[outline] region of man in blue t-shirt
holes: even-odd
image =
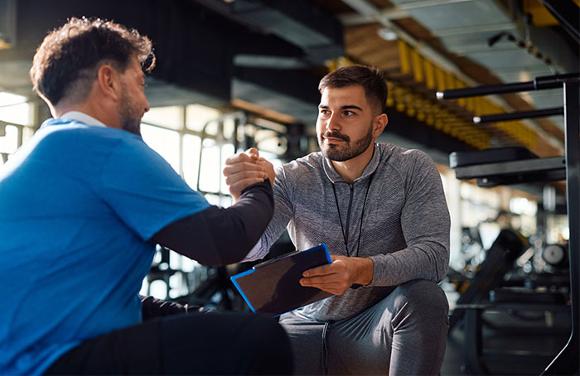
[[[0,374],[83,373],[161,373],[204,374],[290,373],[292,368],[288,339],[277,323],[260,317],[237,314],[205,314],[173,315],[158,320],[144,321],[141,312],[165,314],[186,311],[186,307],[157,305],[153,299],[140,300],[138,294],[142,280],[149,270],[156,242],[204,264],[221,265],[236,262],[244,257],[265,229],[273,213],[272,186],[267,174],[255,163],[241,164],[237,174],[243,191],[234,205],[226,209],[212,206],[198,193],[190,189],[165,161],[142,141],[139,128],[141,117],[150,108],[144,93],[144,71],[150,71],[154,64],[150,40],[112,21],[73,19],[45,37],[34,58],[31,76],[35,91],[48,103],[53,116],[0,170],[0,294],[3,298],[0,320]],[[258,157],[250,151],[245,157],[249,163]]]

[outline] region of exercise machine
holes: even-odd
[[[580,228],[580,109],[580,74],[571,74],[540,77],[528,82],[450,90],[437,93],[438,99],[450,99],[504,93],[562,88],[564,101],[563,112],[565,119],[565,153],[563,157],[543,158],[519,158],[509,161],[504,156],[494,160],[496,153],[487,149],[487,156],[491,158],[479,163],[455,163],[456,178],[465,179],[477,178],[478,185],[488,187],[503,184],[510,184],[543,180],[557,180],[565,178],[567,190],[568,221],[570,231],[569,248],[569,256],[571,332],[567,343],[562,349],[544,369],[543,375],[562,374],[577,374],[580,368],[579,344],[580,318],[579,304],[580,298],[580,240],[578,232]],[[496,114],[495,120],[506,120]],[[481,342],[476,334],[475,343]],[[475,153],[466,157],[477,157]],[[484,367],[479,369],[485,371]]]

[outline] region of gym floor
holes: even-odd
[[[488,374],[503,375],[539,375],[565,344],[568,339],[570,331],[570,313],[565,309],[558,308],[553,311],[500,309],[492,311],[486,311],[482,317],[484,323],[482,333],[482,354],[479,365],[468,361],[467,352],[475,346],[475,336],[471,334],[466,335],[464,326],[461,322],[452,330],[448,338],[447,347],[441,374],[446,375]],[[455,296],[448,295],[451,304]],[[476,368],[481,365],[486,368]]]

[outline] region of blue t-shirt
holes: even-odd
[[[0,374],[40,374],[65,352],[84,340],[141,322],[139,292],[143,279],[150,267],[154,253],[154,244],[149,241],[153,235],[172,222],[205,209],[210,205],[201,195],[190,188],[159,155],[147,146],[140,137],[123,130],[86,125],[79,122],[61,119],[50,119],[0,170],[0,331]]]

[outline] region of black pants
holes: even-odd
[[[292,374],[292,353],[287,335],[275,320],[259,316],[234,313],[191,313],[174,315],[150,320],[139,325],[112,332],[86,341],[62,356],[47,370],[47,374],[211,374],[215,375],[252,374]]]

